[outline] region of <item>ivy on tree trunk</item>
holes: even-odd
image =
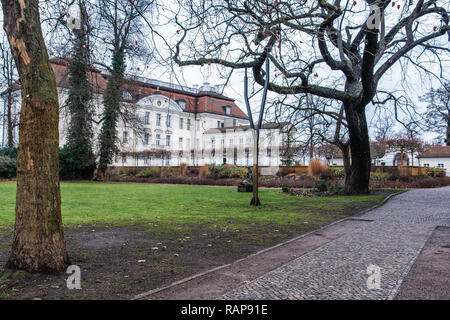
[[[89,81],[88,77],[88,73],[91,67],[89,61],[89,51],[87,31],[87,14],[84,4],[80,2],[81,24],[81,28],[73,30],[75,35],[73,55],[69,62],[69,80],[70,86],[68,98],[66,102],[70,117],[66,146],[70,152],[71,158],[71,166],[64,166],[64,178],[69,179],[92,179],[95,168],[95,157],[93,151],[93,133],[92,124],[93,112],[91,103],[92,95],[92,86]]]
[[[112,163],[115,155],[119,152],[116,144],[117,136],[117,132],[116,130],[120,112],[120,105],[122,94],[122,85],[124,80],[125,66],[125,53],[122,45],[119,49],[114,51],[112,61],[112,73],[108,80],[107,87],[104,94],[104,109],[103,120],[99,138],[100,148],[100,155],[98,167],[97,178],[99,180],[105,180],[104,175],[107,169],[108,165]]]

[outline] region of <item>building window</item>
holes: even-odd
[[[149,143],[149,137],[150,137],[149,133],[145,133],[144,138],[144,145],[148,145]]]
[[[132,94],[130,92],[126,91],[124,91],[123,94],[123,99],[128,100],[132,100]]]
[[[122,155],[122,163],[126,163],[127,161],[127,156],[126,155]]]
[[[186,106],[186,101],[184,100],[179,100],[178,103],[180,107],[184,110],[185,110]]]
[[[188,151],[191,147],[190,144],[190,140],[189,137],[186,141],[186,148]]]
[[[166,137],[166,145],[169,146],[171,145],[171,137],[172,136],[168,135]]]
[[[232,107],[228,106],[223,107],[225,108],[225,113],[228,115],[232,114],[231,113],[231,108]]]
[[[233,126],[236,126],[237,124],[237,120],[235,119],[233,119]]]
[[[150,112],[145,112],[144,124],[147,125],[149,125],[150,121]]]
[[[179,138],[179,149],[182,150],[183,148],[183,138]]]
[[[148,165],[149,163],[149,158],[145,157],[147,158],[144,158],[144,165]]]
[[[221,128],[221,121],[217,121],[217,128]]]
[[[157,126],[161,126],[161,114],[157,113],[156,116],[156,124]]]
[[[187,130],[190,131],[191,129],[191,119],[187,119]]]
[[[171,115],[167,115],[166,122],[167,127],[170,128],[171,128]]]
[[[161,145],[161,135],[160,134],[156,134],[156,145],[159,145],[157,146]]]
[[[431,166],[427,163],[426,162],[423,166],[426,168],[429,168]]]
[[[200,120],[196,120],[196,130],[199,131],[200,129]]]
[[[126,131],[123,132],[122,143],[124,144],[128,143],[128,132]]]
[[[179,129],[183,129],[184,121],[183,117],[182,119],[181,117],[179,120]]]
[[[438,168],[444,168],[444,164],[443,163],[439,163],[438,166]]]

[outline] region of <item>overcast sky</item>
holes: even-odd
[[[175,65],[162,67],[158,64],[151,64],[147,66],[139,65],[141,72],[136,71],[137,65],[129,65],[129,73],[137,73],[142,76],[183,85],[192,86],[197,85],[201,86],[203,83],[208,82],[212,85],[223,85],[226,81],[224,75],[228,73],[215,66],[190,66],[181,68]],[[432,86],[437,87],[440,85],[436,79],[423,79],[418,71],[409,65],[405,72],[407,81],[403,81],[400,65],[398,62],[382,79],[379,89],[386,89],[391,91],[402,92],[408,96],[420,112],[425,111],[425,104],[420,102],[418,98],[426,93]],[[246,113],[245,106],[243,99],[243,71],[234,71],[230,78],[228,85],[224,89],[224,94],[236,100],[237,105]],[[148,45],[156,44],[159,54],[156,60],[170,62],[170,55],[166,49],[165,51],[163,42],[160,38],[156,37],[147,41]],[[157,29],[167,42],[174,43],[179,35],[177,35],[175,27],[166,25]],[[427,131],[422,137],[426,142],[431,142],[436,135]],[[450,65],[450,57],[446,56],[441,58],[447,71]],[[367,117],[369,121],[374,117],[373,107],[369,106],[367,112]],[[431,63],[425,66],[434,72],[438,72],[435,65]],[[258,109],[260,103],[257,97],[251,104]],[[276,94],[271,93],[268,98],[277,98]],[[321,72],[320,76],[327,77],[327,72]],[[52,55],[57,55],[53,51],[50,47],[49,50]],[[170,13],[162,11],[162,16]],[[401,131],[401,126],[397,124],[397,129]],[[172,0],[166,2],[170,7]],[[164,18],[162,18],[157,22],[164,22]],[[444,71],[444,76],[449,73]],[[45,33],[47,40],[49,35]]]

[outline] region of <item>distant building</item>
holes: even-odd
[[[419,154],[418,158],[420,162],[420,166],[425,167],[441,168],[446,170],[446,175],[450,177],[450,146],[429,146],[423,153]]]
[[[253,155],[249,151],[253,146],[248,117],[236,104],[234,100],[219,93],[218,88],[206,83],[201,88],[192,88],[140,77],[131,77],[124,80],[122,104],[139,119],[139,127],[131,126],[120,119],[117,131],[120,152],[112,165],[117,166],[174,166],[184,162],[190,165],[233,163],[243,165],[252,164]],[[68,110],[64,106],[69,91],[68,60],[56,58],[50,60],[56,79],[60,108],[60,146],[65,145],[69,120]],[[93,103],[95,111],[95,120],[99,121],[102,117],[103,97],[110,76],[93,69],[88,75],[94,89]],[[281,129],[287,125],[267,124],[262,131],[261,139],[271,136],[278,136]],[[248,153],[219,156],[222,144],[237,150],[241,145]],[[21,94],[20,85],[16,84],[9,89],[14,93],[16,104],[13,109],[16,114],[20,111]],[[267,165],[271,163],[264,154],[266,149],[262,148],[261,163]],[[101,124],[94,124],[94,142],[99,133]],[[211,149],[211,142],[215,143],[217,150],[212,158],[208,153]],[[225,136],[227,131],[232,136]]]

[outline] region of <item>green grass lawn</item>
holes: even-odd
[[[231,219],[237,222],[244,223],[269,221],[275,224],[295,223],[297,220],[306,221],[317,218],[314,212],[332,210],[334,215],[344,214],[349,205],[357,207],[368,202],[380,202],[386,195],[381,195],[334,197],[315,197],[299,198],[282,194],[279,189],[260,189],[260,196],[263,206],[257,207],[249,206],[251,194],[236,192],[236,187],[187,186],[171,185],[119,183],[87,183],[61,183],[63,223],[67,227],[89,224],[102,223],[115,226],[139,224],[154,221],[165,223],[187,224],[226,223]],[[14,225],[14,214],[16,183],[2,182],[0,186],[0,226],[6,227]]]
[[[231,262],[300,234],[315,230],[332,222],[352,215],[381,202],[388,193],[362,196],[309,197],[301,198],[282,194],[279,189],[260,189],[261,207],[253,207],[249,205],[252,193],[236,193],[236,187],[189,186],[121,183],[61,183],[64,230],[68,253],[72,264],[79,265],[83,270],[83,290],[67,290],[65,284],[66,274],[54,275],[32,275],[10,272],[1,267],[6,263],[12,243],[16,184],[12,182],[0,182],[0,299],[26,299],[42,296],[46,299],[115,299],[129,298],[136,294],[165,285],[188,276]]]

